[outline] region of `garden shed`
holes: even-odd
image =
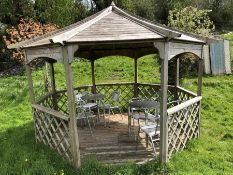
[[[226,39],[221,38],[217,38],[215,39],[211,39],[211,42],[205,45],[203,50],[204,68],[204,72],[207,74],[218,75],[227,74],[231,74],[231,60],[230,45],[230,41]]]
[[[163,163],[169,160],[173,153],[185,148],[186,144],[190,139],[199,137],[200,133],[201,101],[202,74],[203,68],[203,48],[205,42],[190,35],[141,18],[119,8],[113,3],[109,7],[81,21],[46,35],[12,45],[8,48],[22,48],[25,52],[25,63],[28,79],[30,98],[32,106],[36,140],[49,146],[70,162],[76,167],[80,167],[81,163],[90,152],[97,150],[95,153],[102,156],[102,160],[107,160],[108,155],[105,154],[108,150],[113,163],[123,159],[125,160],[131,156],[132,160],[136,160],[140,158],[146,159],[150,153],[142,144],[140,149],[136,148],[128,142],[120,143],[122,132],[127,140],[128,126],[127,121],[121,125],[117,124],[112,128],[96,128],[93,137],[88,133],[78,127],[75,94],[86,92],[94,94],[104,94],[106,104],[110,101],[111,91],[120,91],[122,97],[118,105],[123,111],[127,110],[130,99],[138,97],[142,99],[156,99],[159,104],[160,128],[158,152],[160,162]],[[95,79],[95,60],[112,55],[128,56],[134,59],[134,80],[130,83],[106,84],[96,84]],[[179,59],[175,58],[182,53],[192,53],[198,60],[198,86],[197,93],[192,92],[181,87],[179,83]],[[137,62],[140,57],[149,54],[158,54],[161,60],[161,80],[160,84],[146,84],[138,82],[138,69]],[[50,64],[52,90],[38,100],[35,99],[35,95],[32,78],[32,67],[37,59],[42,59]],[[75,57],[80,57],[89,60],[91,64],[92,74],[92,84],[80,87],[73,87],[73,78],[71,65]],[[56,86],[56,80],[54,74],[54,63],[64,65],[67,89],[61,91],[57,91]],[[168,64],[170,59],[176,59],[176,81],[175,85],[168,85]],[[179,99],[181,103],[172,106],[168,103]],[[124,157],[122,152],[128,153],[133,152],[130,156],[127,153]],[[118,155],[122,153],[122,157]]]

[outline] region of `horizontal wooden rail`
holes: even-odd
[[[142,85],[155,86],[160,86],[160,84],[156,84],[144,83],[137,83],[138,85]]]
[[[168,116],[173,114],[183,109],[187,108],[187,107],[192,105],[196,103],[201,101],[202,97],[200,96],[194,98],[189,100],[182,103],[167,110],[167,112]]]
[[[60,119],[67,121],[69,120],[69,117],[66,115],[62,113],[46,107],[36,104],[32,104],[32,107],[36,109],[51,115]]]
[[[197,97],[197,94],[193,92],[183,88],[179,86],[177,86],[178,89],[189,94],[194,97]]]
[[[134,83],[130,82],[127,82],[123,83],[105,83],[107,84],[104,83],[100,84],[96,84],[96,86],[108,86],[121,85],[134,85]]]

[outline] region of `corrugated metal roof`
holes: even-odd
[[[141,18],[125,11],[119,8],[112,4],[111,6],[81,21],[59,30],[30,40],[14,44],[9,46],[9,48],[17,48],[21,47],[23,48],[40,46],[52,44],[59,44],[70,43],[77,42],[75,43],[86,42],[123,41],[136,40],[145,40],[152,39],[156,40],[159,39],[168,38],[178,40],[192,42],[203,43],[205,42],[201,40],[178,31],[161,25],[159,24],[155,24],[147,20]]]

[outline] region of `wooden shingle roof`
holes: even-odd
[[[147,20],[141,18],[125,11],[115,6],[113,3],[111,6],[81,21],[51,33],[29,40],[14,44],[9,46],[8,48],[24,48],[40,46],[48,45],[59,44],[63,45],[67,43],[99,42],[104,42],[113,41],[111,42],[120,41],[155,40],[168,39],[166,38],[182,41],[200,43],[205,43],[203,41],[185,33],[163,26],[159,24],[155,24]]]

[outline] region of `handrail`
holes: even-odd
[[[177,86],[178,89],[185,92],[190,94],[191,95],[195,97],[197,97],[197,94],[193,92],[183,88],[184,87]]]
[[[146,83],[136,83],[139,85],[149,85],[156,86],[160,86],[160,84],[156,84]]]
[[[38,110],[42,111],[55,117],[63,120],[68,121],[69,119],[70,118],[66,115],[62,113],[46,107],[36,104],[32,104],[32,107]]]
[[[196,97],[187,101],[184,102],[178,105],[168,109],[167,112],[168,116],[173,114],[179,111],[192,105],[196,103],[201,101],[202,97],[203,96],[199,96],[197,97]]]
[[[111,86],[116,85],[134,85],[134,83],[132,82],[124,82],[122,83],[106,83],[96,84],[96,86],[100,86],[111,85]]]
[[[100,84],[96,84],[96,86],[101,86],[110,85],[114,86],[112,85],[131,85],[135,84],[131,82],[128,82],[124,83],[105,83],[107,84],[104,83]],[[80,88],[88,88],[94,86],[92,85],[82,85],[84,86],[75,87],[74,90],[78,90]],[[56,91],[56,93],[60,93],[68,91],[65,89],[63,90]]]

